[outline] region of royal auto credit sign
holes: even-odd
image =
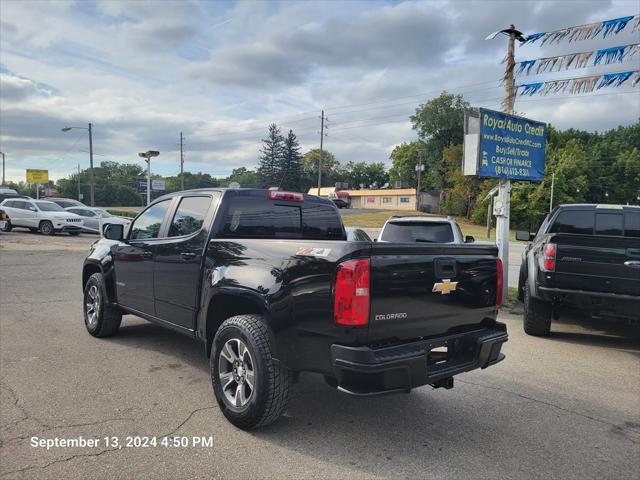
[[[479,177],[489,177],[522,180],[541,181],[544,175],[547,128],[546,124],[491,110],[480,109],[480,137],[478,171]]]

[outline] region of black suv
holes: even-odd
[[[531,335],[547,335],[550,331],[551,318],[558,319],[562,310],[582,310],[594,317],[618,318],[627,320],[640,318],[640,206],[574,204],[558,206],[547,216],[536,235],[520,231],[516,233],[517,240],[534,240],[524,252],[519,276],[518,295],[524,303],[524,331]]]

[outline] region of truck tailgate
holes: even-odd
[[[393,342],[445,334],[477,327],[484,321],[492,322],[496,315],[497,249],[494,245],[442,245],[388,244],[376,243],[371,250],[371,297],[369,342]]]

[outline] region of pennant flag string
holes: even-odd
[[[637,56],[640,54],[640,44],[625,45],[601,49],[588,52],[573,53],[551,57],[545,57],[534,60],[525,60],[517,63],[516,75],[523,75],[539,74],[567,70],[571,68],[577,69],[600,65],[606,65],[614,63],[620,63]]]
[[[589,93],[595,90],[607,87],[618,87],[622,85],[631,78],[631,85],[635,87],[640,84],[640,71],[626,71],[621,72],[559,80],[548,81],[517,85],[516,88],[520,92],[520,96],[537,94],[543,96],[550,94],[569,91],[569,93],[574,94]]]
[[[543,32],[531,34],[526,37],[523,44],[531,44],[541,40],[540,45],[553,42],[558,43],[566,39],[569,42],[586,40],[595,38],[602,33],[602,38],[606,38],[610,35],[616,35],[622,31],[631,22],[633,22],[632,33],[640,29],[640,14],[629,16],[576,26],[570,27],[549,32]]]

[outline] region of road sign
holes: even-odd
[[[519,180],[541,181],[544,175],[547,128],[546,124],[519,117],[481,108],[480,113],[480,124],[477,174],[481,177],[488,177]]]
[[[152,186],[151,184],[152,191],[164,191],[165,189],[165,180],[154,180],[156,179],[152,180]],[[145,187],[145,192],[146,190],[146,185]]]
[[[147,181],[145,180],[142,180],[138,181],[138,192],[141,193],[146,193],[147,189]]]
[[[49,180],[48,174],[48,170],[30,169],[26,169],[26,183],[47,183]]]

